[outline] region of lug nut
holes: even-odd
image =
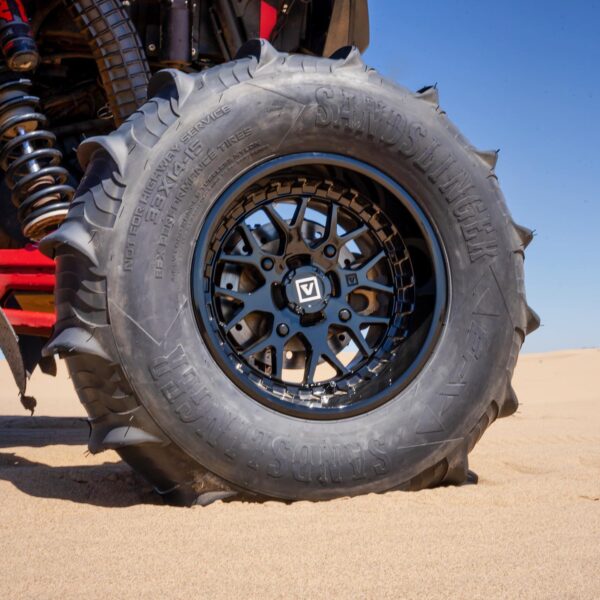
[[[289,331],[289,327],[286,324],[282,323],[277,326],[276,330],[278,334],[278,335],[282,337],[287,335]]]
[[[351,318],[351,314],[349,310],[347,309],[341,309],[339,313],[339,317],[341,321],[347,321]]]
[[[329,259],[335,256],[337,251],[336,250],[335,246],[329,244],[325,246],[324,251],[325,257],[326,255]]]
[[[274,263],[272,259],[268,258],[264,258],[262,262],[262,266],[264,269],[268,271],[272,269],[274,265]]]

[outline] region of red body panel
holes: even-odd
[[[32,335],[49,336],[55,321],[55,312],[41,312],[24,310],[13,308],[4,308],[7,298],[11,292],[39,292],[53,294],[55,282],[55,265],[54,261],[41,254],[35,246],[29,246],[23,249],[13,250],[0,250],[0,303],[9,321],[17,333]]]
[[[277,9],[269,4],[265,0],[261,0],[260,11],[260,37],[269,40],[277,22]]]

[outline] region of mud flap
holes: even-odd
[[[7,361],[20,394],[20,399],[23,406],[33,414],[37,402],[34,398],[25,395],[28,374],[24,362],[18,338],[12,326],[8,320],[3,310],[0,307],[0,349]]]

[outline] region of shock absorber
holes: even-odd
[[[38,241],[62,222],[66,215],[74,190],[67,182],[68,176],[67,170],[60,166],[62,155],[60,151],[54,147],[55,137],[51,132],[41,129],[47,122],[46,117],[38,111],[39,99],[29,94],[31,82],[25,79],[17,79],[0,85],[0,139],[5,143],[0,151],[0,167],[6,171],[6,182],[11,192],[24,235],[30,239]]]
[[[0,0],[0,45],[10,70],[20,72],[34,70],[39,61],[39,56],[26,13],[21,0]]]
[[[74,190],[67,182],[68,173],[61,165],[62,153],[54,147],[56,139],[52,133],[43,129],[47,124],[47,118],[39,111],[40,99],[30,94],[31,81],[22,77],[0,84],[0,167],[6,171],[5,180],[12,193],[12,200],[16,207],[23,234],[36,242],[56,228],[65,218]],[[0,44],[10,70],[24,71],[33,69],[37,64],[37,51],[28,20],[20,0],[0,0]]]

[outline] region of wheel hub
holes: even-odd
[[[283,284],[289,308],[299,315],[314,314],[321,312],[327,305],[331,292],[331,284],[327,276],[316,266],[311,265],[292,270],[284,277]]]

